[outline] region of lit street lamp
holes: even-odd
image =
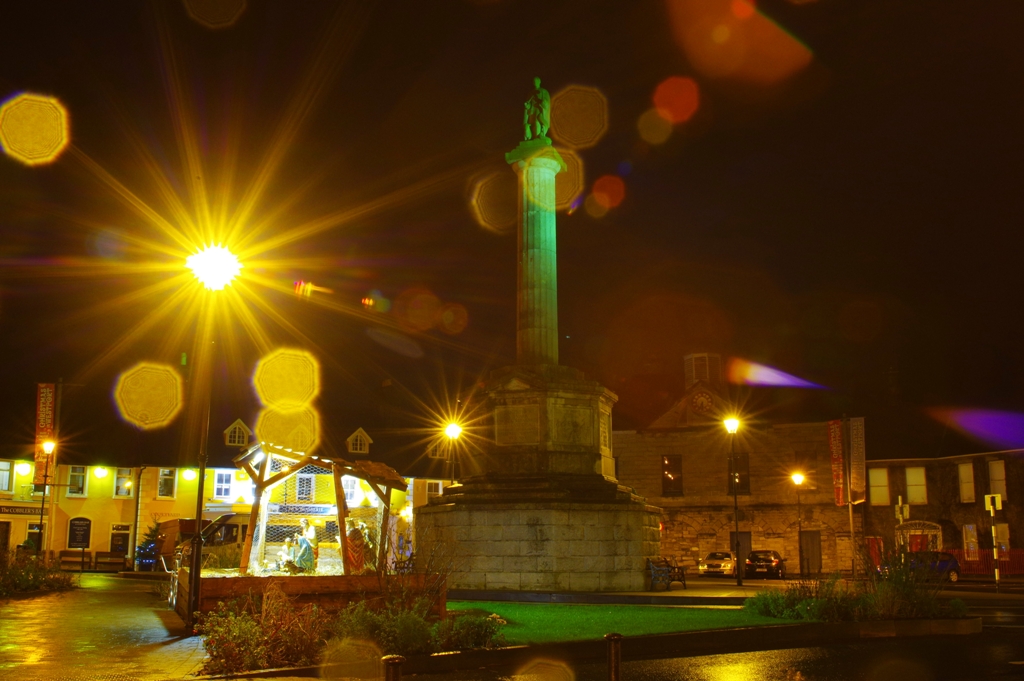
[[[196,626],[200,600],[203,537],[202,524],[205,478],[207,458],[207,443],[210,415],[210,383],[212,379],[207,334],[210,315],[204,310],[200,312],[197,336],[196,371],[196,389],[193,395],[202,394],[205,403],[197,453],[198,465],[195,523],[195,529],[191,542],[191,553],[189,567],[189,593],[186,622],[192,627]],[[223,290],[239,274],[242,267],[236,256],[223,246],[209,246],[186,258],[186,266],[206,289],[213,291]]]
[[[735,546],[736,567],[735,572],[737,586],[743,586],[743,573],[745,569],[745,561],[740,555],[740,540],[738,506],[739,473],[735,460],[735,435],[738,430],[740,423],[738,419],[733,416],[724,420],[725,427],[730,436],[730,456],[729,460],[730,470],[730,477],[734,500]]]
[[[43,541],[44,536],[43,529],[43,523],[45,507],[49,466],[50,458],[56,447],[56,443],[50,439],[42,443],[42,448],[46,456],[41,497],[38,539],[36,543],[36,556],[39,556]]]
[[[455,460],[454,462],[456,442],[462,433],[462,428],[458,423],[450,422],[445,426],[444,433],[449,440],[448,447],[448,457],[447,455],[450,477],[450,483],[454,485],[454,470]]]
[[[798,553],[799,567],[801,578],[803,578],[805,574],[802,546],[802,513],[800,493],[801,486],[806,477],[801,473],[797,472],[792,474],[791,479],[795,485],[797,500],[798,526]]]

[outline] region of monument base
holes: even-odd
[[[646,559],[659,557],[660,510],[638,501],[611,503],[551,502],[479,502],[432,503],[416,510],[416,528],[418,548],[437,542],[454,547],[455,565],[447,588],[537,591],[640,591],[646,588]]]
[[[487,389],[489,411],[493,419],[494,438],[490,446],[462,464],[467,477],[415,511],[417,557],[436,545],[450,546],[457,560],[449,588],[572,591],[617,591],[642,590],[646,584],[646,559],[660,557],[660,509],[646,504],[645,500],[615,480],[611,443],[611,412],[616,396],[575,369],[553,365],[515,366],[493,372]]]

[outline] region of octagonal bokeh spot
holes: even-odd
[[[67,111],[56,98],[23,92],[0,106],[0,145],[8,156],[29,166],[49,163],[57,158],[68,145],[70,139]]]
[[[317,359],[307,351],[289,348],[282,348],[272,352],[258,362],[252,381],[262,405],[284,412],[302,409],[318,396],[320,389],[320,368]]]
[[[114,389],[114,399],[120,414],[124,420],[143,430],[150,430],[168,425],[181,410],[184,403],[183,381],[174,367],[164,364],[142,362],[120,374]]]

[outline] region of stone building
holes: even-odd
[[[1016,556],[1024,541],[1024,450],[1011,450],[962,455],[933,459],[889,459],[868,462],[869,494],[865,517],[865,529],[868,544],[875,553],[900,544],[911,550],[957,550],[964,561],[987,562],[993,550],[992,523],[996,525],[996,541],[1002,554]],[[985,507],[985,495],[1000,494],[1002,506],[993,517]],[[903,506],[902,519],[897,519],[895,509],[901,501]]]
[[[776,424],[755,421],[742,423],[737,433],[730,437],[721,421],[730,414],[720,373],[721,362],[717,355],[689,355],[685,360],[685,393],[671,408],[646,429],[613,431],[613,446],[618,480],[662,510],[661,554],[692,563],[712,551],[729,551],[735,544],[732,486],[730,482],[730,445],[735,445],[741,556],[752,550],[771,549],[784,555],[790,574],[798,573],[801,542],[806,569],[812,573],[850,569],[855,550],[850,538],[850,516],[846,506],[836,506],[833,486],[827,422]],[[806,476],[799,493],[802,520],[798,519],[797,489],[790,476],[796,471]],[[862,521],[859,505],[854,507],[854,530],[859,543]]]

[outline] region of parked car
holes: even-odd
[[[911,569],[920,571],[926,578],[947,579],[953,583],[958,582],[961,569],[957,558],[952,554],[946,552],[928,551],[917,551],[898,554],[898,559],[906,563]],[[879,573],[884,577],[891,571],[890,564],[884,563],[878,567]]]
[[[735,574],[736,565],[733,556],[730,552],[711,552],[703,559],[698,562],[698,573],[700,576],[717,574],[724,575],[730,575]]]
[[[745,563],[745,576],[749,577],[762,576],[766,578],[771,577],[775,577],[779,579],[785,579],[786,569],[785,565],[786,561],[777,551],[769,550],[752,551],[748,556]]]

